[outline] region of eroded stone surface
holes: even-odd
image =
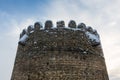
[[[86,25],[84,23],[80,23],[79,25],[78,23],[78,28],[85,29],[86,29]]]
[[[76,28],[76,22],[73,20],[71,20],[68,25],[68,27],[72,28]]]
[[[61,28],[65,27],[65,22],[63,21],[58,21],[57,24],[57,28]]]
[[[45,29],[51,29],[53,26],[53,24],[51,20],[47,20],[45,23]]]
[[[42,29],[42,24],[40,22],[36,22],[34,25],[34,30],[36,31],[40,30],[41,27]]]
[[[90,40],[91,39],[87,37],[86,32],[86,31],[81,30],[77,30],[65,28],[61,28],[61,30],[58,29],[60,28],[56,28],[54,29],[50,29],[46,30],[40,29],[30,34],[25,46],[23,46],[19,44],[14,67],[11,80],[109,80],[107,72],[104,58],[101,46],[92,46]],[[87,32],[88,32],[94,35],[98,35],[97,31],[93,31],[92,33],[84,26],[80,27],[78,27],[87,30]],[[61,22],[60,22],[58,27],[64,26],[63,22]]]
[[[21,34],[20,33],[20,38],[24,35],[26,34],[26,30],[24,28]]]

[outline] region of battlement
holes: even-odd
[[[50,50],[67,51],[82,51],[83,53],[87,53],[87,51],[91,51],[88,53],[93,53],[98,54],[102,51],[101,47],[100,44],[101,46],[99,35],[96,30],[92,29],[92,27],[88,26],[87,26],[83,23],[81,23],[77,25],[75,21],[73,20],[72,20],[68,23],[68,27],[65,26],[65,22],[64,21],[60,21],[56,22],[56,27],[53,27],[53,25],[52,21],[48,20],[46,20],[44,28],[43,25],[39,22],[37,22],[33,25],[35,26],[28,26],[28,27],[25,31],[25,28],[20,35],[20,37],[19,44],[23,46],[26,46],[28,44],[35,45],[39,47],[39,49],[44,50],[50,51]],[[103,54],[99,54],[101,55],[103,56]],[[31,43],[29,42],[32,41]]]

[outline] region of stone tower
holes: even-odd
[[[25,28],[21,34],[20,33],[20,38],[17,53],[13,71],[12,75],[11,80],[109,80],[106,68],[104,56],[102,50],[100,41],[99,36],[96,30],[92,29],[90,26],[86,26],[83,22],[77,25],[75,21],[73,19],[69,22],[67,27],[65,27],[65,25],[64,21],[61,21],[57,22],[55,27],[53,27],[53,24],[51,20],[49,20],[45,22],[45,26],[43,27],[41,23],[37,22],[33,25],[35,26],[29,26],[26,30]]]

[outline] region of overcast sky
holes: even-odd
[[[110,80],[120,80],[120,0],[0,0],[0,80],[10,80],[11,75],[15,58],[16,54],[17,47],[18,43],[19,35],[23,28],[25,28],[30,25],[32,25],[37,21],[45,22],[45,20],[49,19],[55,22],[58,20],[65,20],[67,26],[68,21],[71,19],[75,20],[78,23],[84,22],[87,25],[91,26],[95,29],[97,29],[97,30],[100,35],[103,49],[106,63],[108,72],[109,74]]]

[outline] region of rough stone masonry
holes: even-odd
[[[90,26],[86,26],[83,22],[77,25],[75,21],[73,19],[69,22],[67,27],[65,27],[65,23],[64,21],[60,21],[56,22],[56,26],[53,26],[53,24],[51,20],[46,20],[44,28],[43,26],[40,22],[36,22],[33,26],[28,26],[28,28],[23,30],[24,31],[20,34],[20,38],[16,57],[12,75],[11,80],[109,80],[105,63],[105,61],[103,53],[101,46],[99,35],[96,30],[92,29]]]

